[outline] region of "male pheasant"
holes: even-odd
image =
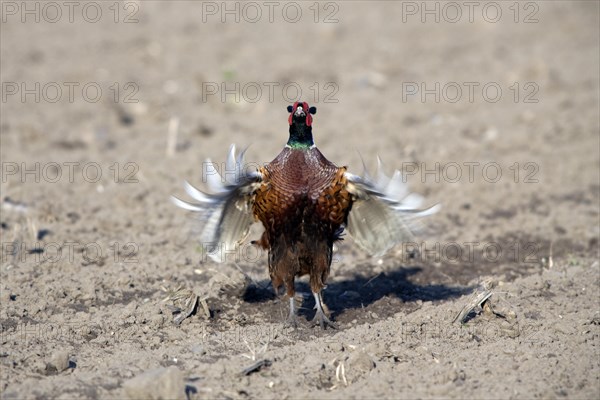
[[[289,315],[287,323],[296,325],[295,294],[294,280],[298,276],[309,275],[311,290],[315,299],[316,314],[314,320],[323,328],[327,325],[336,328],[327,314],[321,293],[330,271],[333,245],[345,227],[358,245],[370,254],[381,255],[398,243],[410,239],[414,219],[436,212],[439,206],[418,210],[423,198],[414,194],[409,194],[397,170],[391,179],[382,172],[380,160],[376,178],[371,178],[367,172],[361,177],[348,173],[345,167],[338,167],[324,157],[314,144],[312,132],[312,116],[317,110],[304,102],[297,102],[289,107],[289,139],[285,147],[274,160],[255,171],[246,171],[242,152],[236,159],[235,146],[231,147],[225,169],[227,173],[223,179],[216,173],[207,175],[207,183],[212,193],[204,193],[185,181],[185,191],[199,203],[191,203],[172,197],[175,204],[185,209],[201,213],[205,220],[200,239],[203,244],[212,246],[209,256],[215,261],[224,262],[227,249],[236,248],[246,239],[252,222],[260,221],[265,229],[261,238],[253,243],[268,250],[269,273],[275,292],[283,285],[289,298]]]

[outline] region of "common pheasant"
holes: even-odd
[[[185,182],[185,191],[198,203],[191,203],[173,197],[174,203],[185,209],[200,213],[205,218],[200,239],[204,245],[210,244],[209,257],[218,262],[224,262],[227,250],[235,248],[247,238],[252,223],[260,221],[265,229],[261,238],[253,243],[268,250],[269,275],[276,293],[283,284],[289,300],[289,316],[286,323],[296,326],[295,291],[294,278],[309,274],[310,287],[314,296],[316,312],[314,319],[324,329],[326,325],[336,327],[330,319],[321,294],[330,271],[333,244],[346,228],[357,245],[372,255],[381,255],[398,243],[410,239],[414,219],[437,212],[438,206],[418,210],[423,199],[419,195],[409,194],[398,170],[391,178],[385,175],[378,158],[378,173],[374,179],[365,171],[362,177],[348,173],[346,167],[339,167],[325,158],[314,143],[312,131],[313,119],[316,109],[305,102],[297,102],[288,107],[289,117],[289,138],[285,147],[273,161],[253,171],[248,171],[244,163],[244,151],[236,158],[235,146],[231,147],[225,167],[226,174],[223,178],[217,173],[206,174],[210,193],[204,192]]]

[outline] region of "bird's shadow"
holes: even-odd
[[[353,309],[363,309],[384,298],[396,298],[406,303],[421,301],[439,301],[459,297],[472,291],[474,287],[450,286],[442,284],[426,284],[422,285],[411,282],[410,277],[423,272],[423,268],[415,266],[402,267],[373,276],[357,274],[331,281],[323,291],[324,300],[334,318]],[[243,300],[248,303],[263,303],[277,298],[268,279],[248,285],[243,296]],[[305,295],[298,314],[311,318],[314,314],[314,301],[313,296]],[[296,292],[311,294],[310,287],[306,282],[296,280]]]

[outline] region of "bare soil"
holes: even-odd
[[[495,23],[479,3],[470,22],[466,5],[458,23],[448,21],[454,14],[441,3],[439,17],[422,15],[421,2],[321,2],[316,24],[314,2],[297,2],[303,16],[295,24],[282,17],[280,4],[270,22],[266,6],[257,22],[247,8],[221,22],[220,2],[146,1],[122,3],[98,2],[103,14],[96,23],[84,19],[78,6],[70,23],[67,7],[53,24],[54,11],[40,7],[39,23],[30,15],[22,22],[21,2],[2,2],[0,138],[1,144],[0,385],[1,398],[112,398],[177,397],[186,398],[600,398],[600,274],[598,239],[600,234],[599,5],[597,1],[518,2],[518,17],[513,2],[497,2],[503,16]],[[305,100],[318,108],[313,128],[317,144],[326,157],[360,175],[362,168],[359,152],[372,170],[379,154],[390,172],[402,168],[412,189],[444,208],[427,221],[427,233],[375,260],[357,249],[348,235],[339,244],[324,298],[340,329],[323,331],[309,323],[315,311],[306,280],[298,281],[301,326],[294,330],[283,326],[288,304],[273,295],[268,279],[266,255],[246,246],[222,266],[207,261],[196,238],[197,221],[168,201],[171,194],[183,195],[183,179],[202,187],[206,157],[222,164],[230,143],[248,147],[247,160],[254,166],[273,160],[287,140],[287,106],[299,86]],[[487,289],[493,294],[484,309],[475,306],[462,323],[453,320],[471,298]],[[177,325],[172,310],[197,295],[200,300],[190,316]],[[173,292],[187,297],[173,304]],[[144,392],[152,382],[161,390]]]

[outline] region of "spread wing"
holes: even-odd
[[[397,170],[390,179],[383,171],[381,160],[378,157],[378,167],[376,177],[372,178],[365,169],[362,177],[345,172],[347,183],[347,189],[353,197],[352,207],[347,220],[346,228],[357,244],[365,251],[375,256],[381,256],[396,244],[413,239],[413,233],[418,227],[418,218],[436,213],[440,208],[440,204],[424,209],[419,209],[423,201],[422,196],[409,192],[402,178],[401,172]]]
[[[184,201],[174,196],[171,198],[174,204],[184,209],[199,213],[203,224],[200,236],[200,241],[213,261],[223,262],[226,254],[244,241],[249,233],[250,227],[254,221],[252,208],[254,193],[261,184],[262,176],[258,171],[246,171],[244,167],[244,150],[236,158],[235,151],[235,145],[232,145],[225,165],[224,178],[208,159],[206,163],[207,167],[203,177],[207,183],[210,193],[201,191],[188,182],[184,182],[184,188],[187,193],[195,202]]]

